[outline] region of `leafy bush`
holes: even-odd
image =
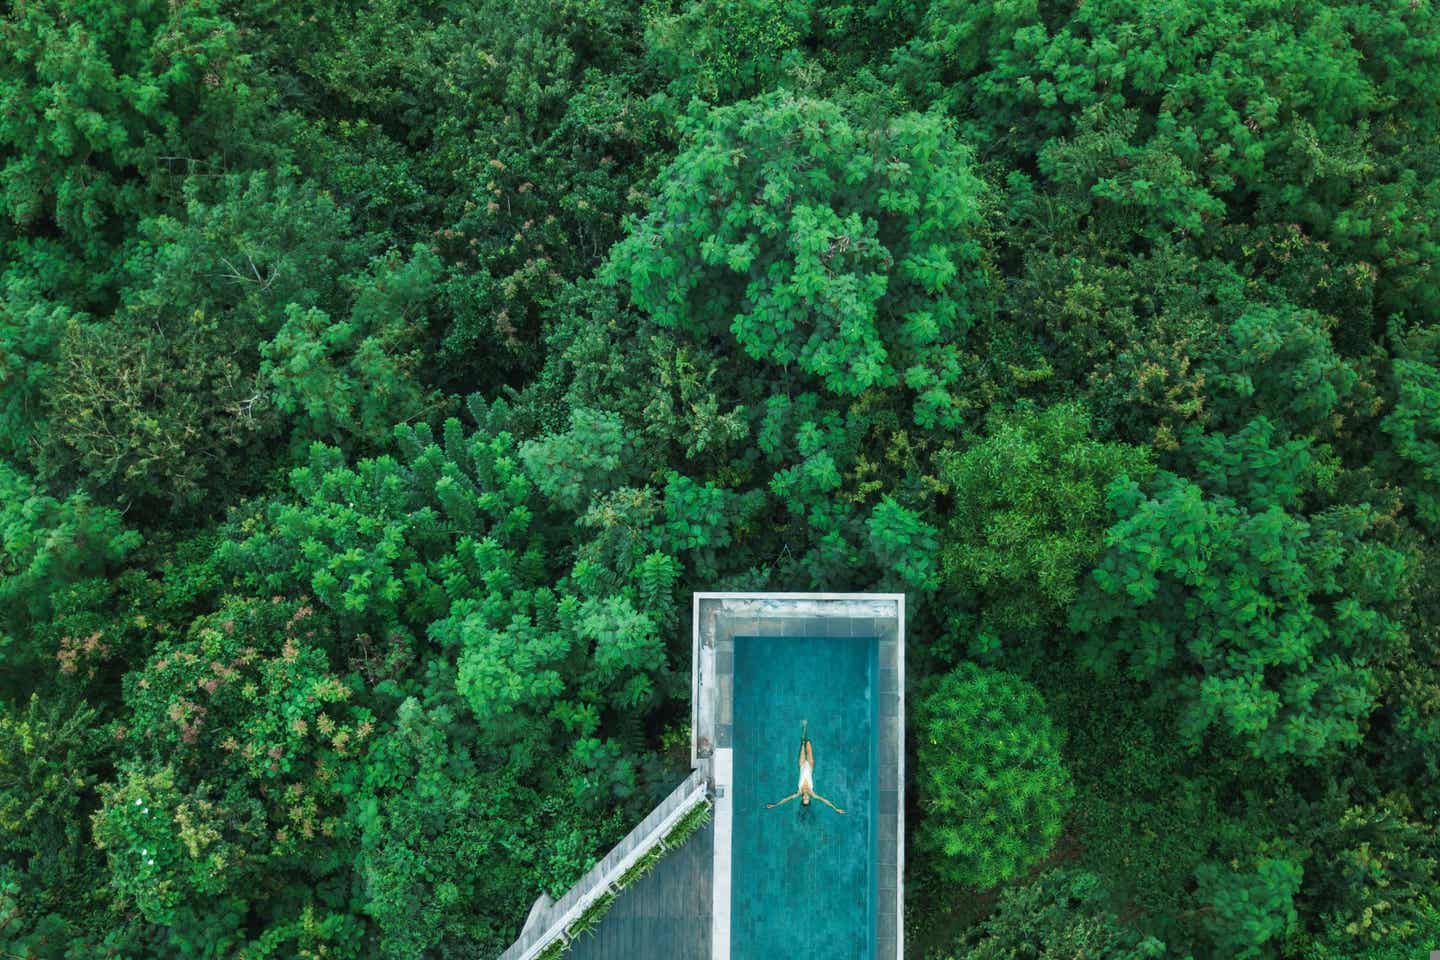
[[[1072,793],[1071,781],[1059,755],[1064,734],[1054,729],[1035,688],[1013,675],[964,663],[932,685],[916,708],[917,769],[915,777],[924,818],[916,833],[915,845],[929,859],[930,869],[945,880],[983,889],[1004,882],[1046,855],[1058,837]]]
[[[1140,960],[1167,956],[1165,944],[1151,937],[1145,937],[1119,923],[1107,905],[1107,893],[1099,877],[1081,868],[1053,867],[1028,884],[1009,888],[1002,892],[996,912],[967,937],[966,944],[952,955],[958,960],[1059,960],[1085,956],[1105,957],[1109,960]]]

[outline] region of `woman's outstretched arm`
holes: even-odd
[[[766,808],[773,808],[784,804],[794,799],[800,795],[798,791],[778,801],[766,804]]]
[[[824,803],[836,812],[843,815],[845,812],[843,809],[836,806],[830,801],[817,793],[812,792],[812,796]]]

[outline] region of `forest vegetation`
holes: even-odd
[[[688,771],[689,601],[694,590],[903,591],[907,597],[909,751],[906,951],[935,960],[1242,958],[1413,960],[1440,946],[1440,17],[1434,0],[11,0],[0,15],[0,954],[9,960],[494,957],[516,936],[535,897],[561,894]]]

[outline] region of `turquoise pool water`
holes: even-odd
[[[733,691],[733,801],[731,901],[731,953],[733,960],[785,960],[789,958],[824,958],[828,960],[871,960],[874,954],[876,901],[878,725],[875,693],[878,653],[875,638],[813,638],[735,637]],[[815,756],[814,789],[847,812],[843,817],[817,801],[804,808],[798,799],[772,810],[764,806],[795,791],[798,779],[797,758],[802,720],[807,720]]]

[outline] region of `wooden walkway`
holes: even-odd
[[[714,829],[713,821],[695,833],[683,846],[666,854],[652,871],[623,891],[594,930],[577,938],[564,960],[710,960],[712,893],[711,889]]]

